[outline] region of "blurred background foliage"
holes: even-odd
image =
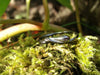
[[[74,0],[48,0],[48,4],[50,12],[49,15],[50,13],[50,23],[51,23],[62,26],[68,29],[75,31],[77,31],[76,19],[75,12],[76,11],[75,8]],[[82,28],[83,32],[85,35],[89,34],[99,36],[100,38],[99,34],[100,36],[100,13],[99,15],[100,11],[100,1],[98,0],[94,0],[96,1],[92,0],[91,1],[89,0],[79,0],[78,2],[79,8],[79,12]],[[9,5],[8,7],[4,5],[6,9],[6,7],[7,7],[6,11],[4,15],[1,17],[8,19],[17,19],[26,18],[26,1],[24,0],[11,0]],[[36,21],[43,22],[45,14],[44,15],[44,10],[42,2],[42,0],[31,0],[30,7],[29,13],[30,11],[29,19],[35,20]],[[10,2],[8,1],[10,0],[6,1],[4,2]]]
[[[0,18],[2,16],[8,6],[8,5],[10,1],[11,0],[5,0],[5,2],[2,0],[0,0],[0,11],[1,9],[0,14]]]

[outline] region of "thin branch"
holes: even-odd
[[[27,19],[9,19],[7,20],[0,20],[0,24],[9,24],[22,23],[29,23],[37,25],[42,26],[42,23],[35,21]]]
[[[18,43],[20,41],[15,41],[17,42],[14,42],[8,45],[1,48],[0,49],[1,50],[12,46]]]

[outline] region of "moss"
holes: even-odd
[[[31,38],[33,37],[28,37],[24,38],[27,40],[22,40],[23,36],[22,35],[19,39],[19,45],[14,45],[14,47],[9,47],[8,49],[4,49],[0,50],[0,75],[33,75],[66,75],[66,74],[71,75],[99,75],[99,71],[96,68],[95,64],[92,59],[94,59],[94,54],[95,54],[97,50],[94,46],[97,39],[96,37],[90,36],[83,37],[80,35],[77,39],[72,42],[70,42],[63,44],[53,44],[49,43],[45,44],[37,44],[38,42]],[[0,47],[2,47],[1,45]]]

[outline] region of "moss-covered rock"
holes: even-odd
[[[54,44],[50,43],[44,44],[36,44],[40,42],[36,42],[32,37],[26,37],[26,40],[22,40],[21,38],[23,37],[20,37],[19,42],[19,46],[18,44],[11,47],[0,50],[0,75],[99,75],[99,71],[96,68],[96,66],[94,62],[93,61],[95,52],[96,54],[97,49],[94,47],[96,42],[97,38],[92,36],[87,36],[85,37],[79,36],[77,39],[72,42],[68,42],[64,44]],[[1,45],[0,47],[2,47]]]

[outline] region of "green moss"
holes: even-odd
[[[85,74],[90,75],[98,75],[99,73],[96,68],[95,63],[94,65],[93,61],[90,60],[94,58],[94,54],[96,53],[96,47],[95,49],[93,44],[95,44],[95,40],[97,40],[97,38],[92,36],[86,36],[85,38],[81,39],[81,37],[77,38],[79,39],[78,42],[77,47],[75,51],[76,51],[77,58],[79,62],[80,67],[84,74],[87,75]]]
[[[33,75],[67,75],[65,74],[72,75],[99,75],[99,71],[97,70],[95,65],[92,59],[94,59],[94,54],[95,54],[97,50],[94,46],[95,46],[95,41],[96,43],[97,38],[92,36],[87,36],[85,37],[79,36],[75,41],[66,43],[67,44],[50,44],[52,43],[44,44],[37,44],[38,42],[31,38],[33,37],[28,37],[24,38],[27,40],[22,40],[23,36],[22,35],[19,39],[19,45],[15,45],[14,47],[8,47],[10,48],[0,50],[0,75]],[[1,48],[3,47],[1,46],[0,46]]]

